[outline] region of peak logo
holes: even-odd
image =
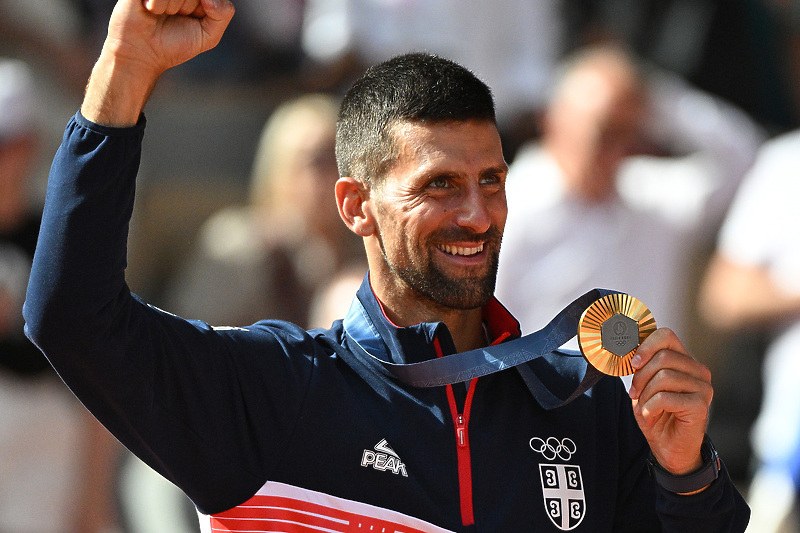
[[[399,457],[389,445],[385,439],[383,439],[375,445],[373,450],[364,450],[361,462],[361,467],[371,467],[376,470],[383,471],[389,471],[396,475],[398,474],[408,478],[405,464],[401,461]]]

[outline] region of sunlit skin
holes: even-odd
[[[493,295],[500,243],[507,213],[505,186],[507,167],[503,157],[499,135],[494,123],[482,121],[428,123],[408,122],[397,125],[394,131],[399,143],[399,158],[377,185],[369,188],[351,178],[342,178],[337,186],[337,194],[360,191],[360,211],[362,218],[353,229],[364,237],[371,274],[372,287],[390,319],[401,327],[425,321],[445,321],[460,351],[485,345],[481,325],[481,308]]]

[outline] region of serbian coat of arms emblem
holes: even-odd
[[[545,510],[552,523],[562,531],[569,531],[575,529],[582,521],[586,513],[586,505],[583,481],[580,466],[576,465],[552,463],[540,463],[539,466]],[[535,438],[531,440],[531,447],[549,459],[561,458],[568,459],[575,451],[574,443],[569,439],[564,439],[562,443],[552,437],[546,440]]]

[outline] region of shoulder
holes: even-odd
[[[296,324],[281,320],[268,319],[259,321],[245,327],[233,326],[207,326],[217,334],[233,343],[262,345],[266,343],[278,343],[289,348],[293,347],[297,348],[332,349],[333,345],[340,345],[344,330],[341,326],[341,321],[337,321],[330,329],[317,329],[307,330]]]

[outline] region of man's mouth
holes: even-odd
[[[463,256],[470,256],[475,255],[483,251],[484,247],[484,243],[481,243],[473,247],[466,247],[447,245],[437,245],[437,248],[445,253],[452,255]]]

